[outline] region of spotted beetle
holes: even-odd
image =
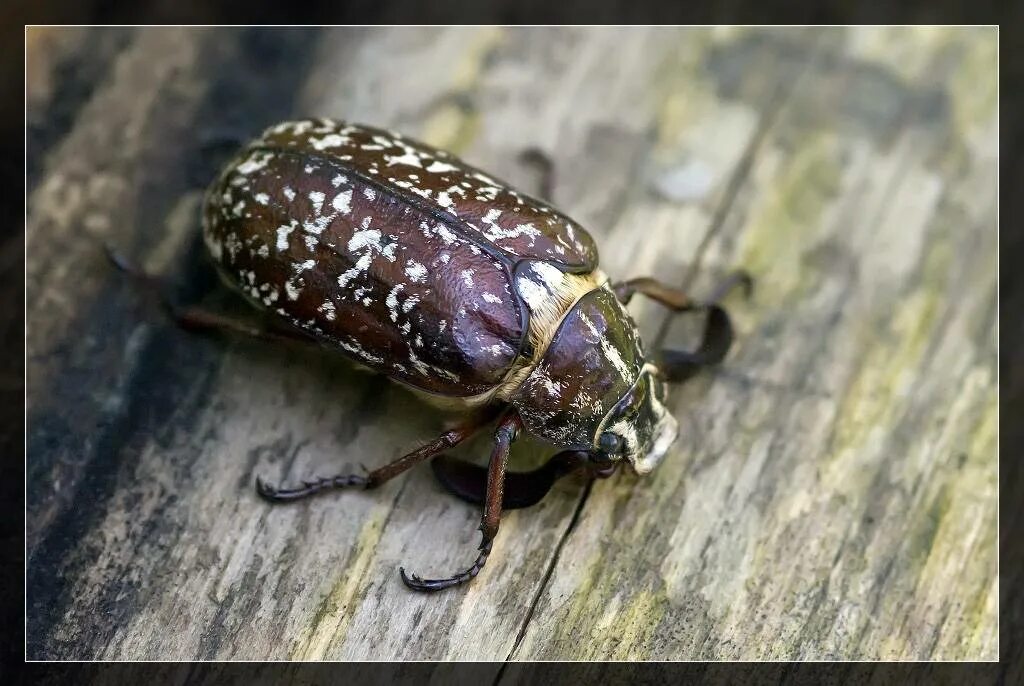
[[[441,580],[399,573],[405,584],[416,591],[433,591],[461,584],[476,576],[487,561],[503,510],[539,502],[559,476],[578,471],[603,479],[625,463],[640,475],[652,471],[677,437],[677,422],[665,407],[665,382],[682,380],[701,367],[721,362],[732,342],[730,318],[717,302],[732,286],[752,284],[743,272],[732,273],[706,301],[694,301],[681,291],[644,277],[613,284],[599,268],[595,242],[582,227],[544,202],[517,191],[450,154],[390,131],[323,119],[278,123],[241,149],[206,192],[203,213],[203,240],[223,280],[268,316],[261,330],[195,307],[173,310],[181,324],[194,328],[231,329],[271,339],[296,339],[325,346],[410,388],[429,401],[463,410],[470,419],[421,447],[369,473],[312,479],[294,488],[277,488],[257,478],[258,494],[272,502],[293,501],[331,488],[373,488],[428,458],[441,485],[465,500],[483,505],[479,555],[469,568]],[[649,358],[626,305],[637,291],[676,311],[704,311],[706,319],[702,343],[692,352],[666,350]],[[505,472],[510,446],[524,430],[561,449],[543,467],[527,473]],[[487,469],[442,454],[496,419],[494,445]]]

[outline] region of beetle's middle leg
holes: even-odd
[[[658,357],[658,367],[669,381],[680,382],[690,377],[702,368],[720,363],[725,357],[733,341],[733,329],[729,315],[718,303],[734,288],[741,287],[748,297],[753,287],[752,279],[745,271],[735,271],[730,274],[715,287],[706,300],[693,300],[682,290],[669,286],[649,277],[641,277],[611,285],[617,298],[625,304],[637,293],[642,293],[676,312],[703,311],[707,313],[706,321],[701,343],[695,351],[663,350]]]
[[[498,531],[502,509],[506,469],[511,446],[522,429],[521,421],[515,412],[510,412],[499,422],[494,435],[494,445],[488,467],[486,498],[480,528],[482,536],[478,557],[470,567],[447,578],[439,579],[424,579],[415,574],[407,575],[403,567],[399,571],[403,582],[412,590],[428,592],[440,590],[464,583],[475,577],[484,566],[491,551],[493,541]]]
[[[259,495],[268,500],[275,502],[287,502],[302,499],[327,490],[354,487],[366,489],[375,488],[423,461],[435,457],[465,441],[494,418],[494,411],[485,411],[463,424],[447,431],[434,440],[377,469],[371,471],[364,475],[349,473],[303,481],[301,486],[290,488],[278,488],[264,481],[260,477],[256,477],[256,488]]]

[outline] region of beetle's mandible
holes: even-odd
[[[601,479],[625,463],[641,475],[652,471],[678,436],[677,422],[665,406],[665,385],[723,359],[733,339],[729,318],[717,301],[735,284],[750,288],[749,276],[735,272],[705,301],[690,300],[683,292],[647,277],[612,283],[598,267],[598,252],[590,235],[566,215],[440,150],[386,130],[323,119],[311,119],[274,125],[242,149],[207,190],[203,213],[203,239],[223,279],[268,316],[266,329],[252,330],[222,316],[188,307],[176,312],[183,325],[228,328],[272,338],[295,338],[326,346],[431,398],[464,409],[469,420],[398,460],[366,474],[315,479],[286,490],[256,480],[260,495],[274,501],[291,501],[331,488],[376,486],[431,457],[435,474],[448,490],[483,507],[479,556],[469,568],[442,579],[425,579],[399,571],[411,589],[429,591],[457,585],[477,576],[489,555],[503,509],[535,504],[561,475],[580,470]],[[675,310],[705,313],[705,336],[696,351],[664,350],[649,356],[625,305],[637,291]],[[560,449],[543,468],[527,473],[505,472],[510,446],[524,430]],[[495,420],[493,449],[487,470],[441,454]]]

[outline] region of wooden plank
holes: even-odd
[[[99,79],[66,135],[49,148],[30,199],[29,285],[30,515],[29,657],[124,659],[681,659],[707,657],[989,658],[995,651],[994,69],[994,31],[380,28],[297,33],[184,29],[140,30]],[[231,308],[197,260],[198,191],[185,174],[201,147],[188,135],[210,125],[252,129],[292,114],[342,117],[404,130],[528,188],[535,181],[514,156],[530,144],[549,150],[559,171],[554,200],[596,235],[606,272],[623,277],[649,273],[705,289],[715,272],[743,263],[760,278],[754,302],[734,303],[740,342],[724,371],[681,388],[676,401],[685,436],[652,478],[559,484],[543,504],[506,515],[490,564],[468,588],[432,596],[410,595],[396,577],[399,563],[424,574],[447,573],[472,560],[478,511],[443,494],[423,468],[372,493],[343,494],[285,508],[270,508],[251,492],[255,473],[281,480],[381,464],[439,432],[445,418],[400,390],[324,354],[245,341],[203,339],[162,323],[106,268],[88,236],[116,239],[155,269],[171,273],[180,296]],[[665,313],[640,298],[631,306],[650,341],[658,337]],[[544,458],[543,446],[527,442],[513,452],[520,469]],[[670,345],[685,345],[694,335],[682,322],[666,332]],[[488,442],[483,436],[462,453],[482,456]]]
[[[759,279],[755,302],[734,304],[741,342],[725,373],[682,390],[677,406],[690,434],[649,484],[630,479],[596,485],[566,546],[514,659],[994,659],[997,653],[996,614],[995,171],[994,32],[854,33],[845,46],[825,45],[795,88],[702,261],[711,264],[743,264]]]

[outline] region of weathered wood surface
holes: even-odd
[[[28,426],[28,657],[55,659],[995,659],[997,650],[996,473],[996,37],[994,29],[376,29],[327,30],[49,29],[29,33]],[[221,130],[254,131],[291,115],[334,116],[404,130],[527,188],[537,180],[514,159],[528,145],[546,149],[559,169],[553,201],[593,231],[606,272],[621,277],[651,273],[701,292],[721,271],[742,264],[758,278],[753,300],[731,299],[738,343],[722,370],[695,379],[672,396],[682,438],[651,478],[623,475],[592,486],[563,482],[539,506],[505,515],[491,562],[469,587],[426,597],[409,593],[397,577],[399,563],[422,574],[449,573],[474,556],[478,511],[443,494],[423,467],[374,492],[334,495],[273,509],[252,492],[254,475],[291,479],[384,463],[439,431],[445,418],[405,392],[325,354],[181,332],[155,314],[131,285],[107,268],[95,239],[110,240],[169,278],[180,298],[231,310],[239,305],[218,290],[198,242],[199,180],[215,169],[201,154],[201,134]],[[631,306],[649,341],[691,345],[697,330],[638,297]],[[519,468],[544,457],[535,443],[515,448]],[[468,448],[483,457],[486,437]]]

